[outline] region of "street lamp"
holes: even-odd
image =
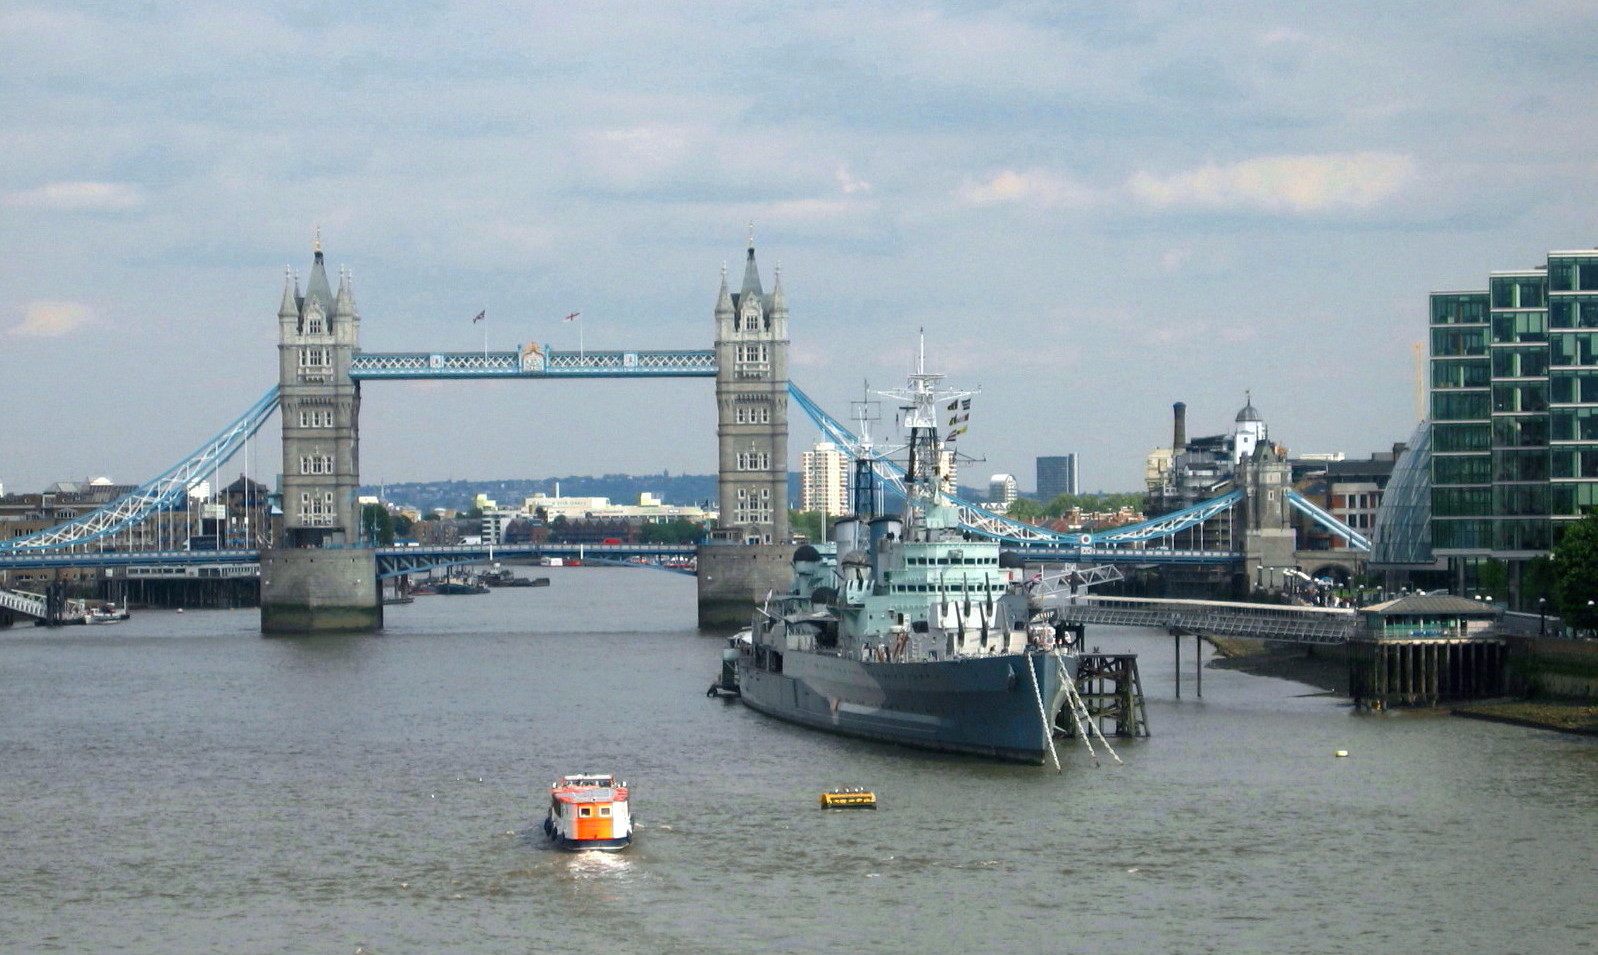
[[[1538,603],[1539,609],[1539,637],[1544,636],[1546,631],[1546,605],[1547,601],[1546,597],[1539,597]]]

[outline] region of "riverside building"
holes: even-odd
[[[1431,484],[1429,525],[1433,555],[1447,561],[1458,594],[1475,584],[1477,567],[1489,560],[1507,564],[1512,601],[1520,596],[1521,572],[1526,561],[1547,554],[1563,528],[1598,503],[1598,249],[1549,252],[1543,266],[1489,273],[1486,290],[1433,292],[1430,297],[1430,354]]]

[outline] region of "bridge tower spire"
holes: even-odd
[[[789,539],[787,434],[788,388],[788,312],[778,271],[771,293],[764,293],[751,232],[741,287],[736,293],[731,292],[724,272],[715,310],[717,373],[719,541],[747,544],[786,545]]]

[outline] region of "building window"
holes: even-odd
[[[335,518],[332,492],[302,492],[300,496],[300,522],[302,526],[333,526]]]
[[[335,426],[333,409],[315,409],[313,410],[300,410],[299,415],[299,424],[301,428],[309,428],[320,429],[331,428]]]
[[[300,457],[300,474],[305,475],[334,474],[334,459],[332,455],[305,455]]]
[[[756,405],[740,405],[735,408],[735,424],[769,424],[771,420],[771,410],[769,405],[763,404]]]
[[[762,451],[750,451],[748,452],[738,452],[736,462],[736,470],[743,471],[765,471],[770,470],[770,453]]]

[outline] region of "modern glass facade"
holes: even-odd
[[[1384,488],[1375,525],[1370,563],[1388,568],[1430,568],[1434,560],[1431,544],[1431,495],[1430,466],[1432,458],[1434,429],[1428,422],[1422,422],[1411,437],[1405,451],[1395,464],[1390,479]]]
[[[1598,251],[1550,252],[1544,267],[1490,273],[1487,291],[1439,292],[1430,296],[1431,529],[1433,550],[1439,557],[1525,560],[1547,553],[1564,523],[1575,520],[1598,502]]]
[[[1061,494],[1079,494],[1078,457],[1076,452],[1060,456],[1037,457],[1035,461],[1036,475],[1037,500],[1046,503]]]

